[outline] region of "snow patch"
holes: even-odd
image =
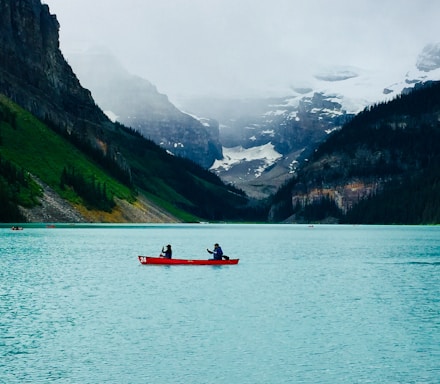
[[[219,160],[216,160],[210,169],[215,171],[218,170],[223,170],[227,171],[234,166],[244,162],[261,161],[264,163],[255,171],[255,177],[259,177],[265,169],[273,164],[283,156],[275,150],[273,143],[268,143],[264,145],[247,149],[240,146],[229,148],[223,147],[223,159]]]
[[[115,112],[109,111],[104,111],[104,114],[114,123],[116,122],[119,116],[114,113]]]
[[[275,136],[275,132],[274,129],[267,129],[269,130],[264,130],[262,131],[262,135],[267,135],[273,137]]]
[[[266,112],[264,115],[267,116],[281,116],[288,112],[287,110],[279,109],[280,110],[275,110]]]

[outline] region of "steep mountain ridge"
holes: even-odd
[[[83,88],[59,49],[58,33],[59,25],[55,16],[50,14],[49,8],[38,0],[0,0],[0,93],[30,112],[44,123],[43,131],[49,127],[58,135],[72,145],[106,174],[103,178],[112,178],[131,190],[131,196],[137,196],[133,203],[132,197],[124,197],[118,201],[115,210],[121,209],[121,220],[130,221],[124,213],[131,209],[140,211],[146,208],[140,202],[153,201],[158,207],[166,207],[169,216],[183,220],[211,220],[242,219],[254,214],[255,210],[248,210],[248,199],[242,192],[223,184],[219,178],[191,161],[168,154],[158,146],[135,131],[120,124],[111,122],[94,101],[89,91]],[[15,114],[24,114],[17,108],[15,112],[7,111],[0,121],[0,155],[18,169],[24,165],[23,159],[29,160],[27,153],[20,153],[20,147],[11,155],[8,140],[2,140],[2,129],[7,130],[9,139],[14,139],[13,130],[21,127],[16,122]],[[81,201],[79,193],[83,178],[76,178],[76,191],[72,180],[76,177],[74,164],[65,164],[70,170],[69,192],[72,198]],[[51,161],[64,162],[60,155],[52,157],[53,146],[49,148],[43,144],[41,149],[47,157],[48,165]],[[96,186],[93,174],[85,174],[84,178],[95,193],[102,195],[102,186]],[[0,195],[13,199],[10,188],[0,174]],[[58,164],[61,168],[60,173],[52,173],[50,187],[56,190],[60,184],[62,164]],[[35,135],[39,134],[38,123],[29,125],[29,119],[23,118],[22,122]],[[106,216],[95,214],[94,220],[106,220]],[[44,164],[35,169],[39,173],[45,173]],[[89,172],[90,167],[85,167],[85,172]]]
[[[0,90],[9,98],[25,108],[34,115],[43,120],[49,120],[55,124],[62,125],[69,130],[94,130],[97,126],[104,124],[107,120],[102,111],[97,108],[89,91],[81,87],[77,78],[59,50],[59,25],[55,16],[50,14],[48,6],[41,4],[40,0],[16,1],[0,0],[0,31],[0,69],[1,73],[0,82]]]
[[[180,111],[168,100],[167,96],[159,93],[154,85],[147,80],[131,74],[107,51],[98,48],[94,50],[69,55],[69,61],[84,86],[91,90],[94,98],[98,104],[112,119],[132,128],[173,154],[191,159],[205,168],[209,168],[215,160],[222,158],[222,148],[220,143],[218,126],[214,122],[200,121]]]
[[[205,130],[187,128],[190,124],[176,123],[176,113],[181,114],[174,105],[170,108],[166,96],[158,94],[154,86],[146,80],[130,75],[120,66],[110,73],[99,74],[104,62],[113,68],[113,58],[98,52],[70,56],[80,77],[89,84],[94,94],[101,98],[100,105],[110,108],[115,118],[136,129],[169,151],[194,160],[205,167],[209,167],[225,181],[241,189],[254,198],[263,199],[276,192],[278,188],[294,174],[299,164],[308,158],[316,147],[334,130],[340,129],[342,125],[367,106],[392,99],[402,92],[408,92],[415,84],[430,80],[440,79],[440,66],[437,57],[440,51],[440,45],[433,44],[424,48],[418,58],[415,67],[402,76],[395,82],[380,75],[357,68],[343,66],[323,69],[302,86],[293,87],[291,95],[284,97],[261,99],[231,100],[206,97],[188,100],[180,100],[181,109],[198,120],[199,124],[206,126]],[[141,93],[149,97],[137,96]]]

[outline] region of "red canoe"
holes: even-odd
[[[141,264],[162,265],[231,265],[238,264],[239,260],[240,259],[218,260],[186,259],[173,259],[175,258],[170,259],[159,257],[141,256],[137,256]]]

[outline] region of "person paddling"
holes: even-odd
[[[214,245],[214,250],[212,251],[208,249],[207,248],[207,252],[213,255],[213,259],[216,260],[222,260],[222,258],[224,258],[228,261],[229,257],[224,255],[223,254],[222,248],[220,247],[218,243],[217,243],[215,244]]]
[[[172,257],[172,251],[171,246],[169,243],[166,247],[166,249],[162,248],[162,254],[160,255],[161,257],[171,259]]]

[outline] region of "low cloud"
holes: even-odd
[[[249,0],[129,0],[122,2],[118,0],[43,0],[60,21],[61,48],[68,59],[69,53],[97,45],[107,46],[129,71],[147,79],[172,98],[207,94],[218,96],[259,96],[281,94],[294,87],[306,85],[308,79],[319,73],[325,73],[327,67],[344,66],[374,71],[378,70],[402,73],[415,64],[417,56],[426,44],[437,42],[440,31],[438,20],[440,2],[429,0],[385,0],[378,2],[367,0],[313,0],[305,2],[295,2],[288,0],[262,0],[257,2]]]

